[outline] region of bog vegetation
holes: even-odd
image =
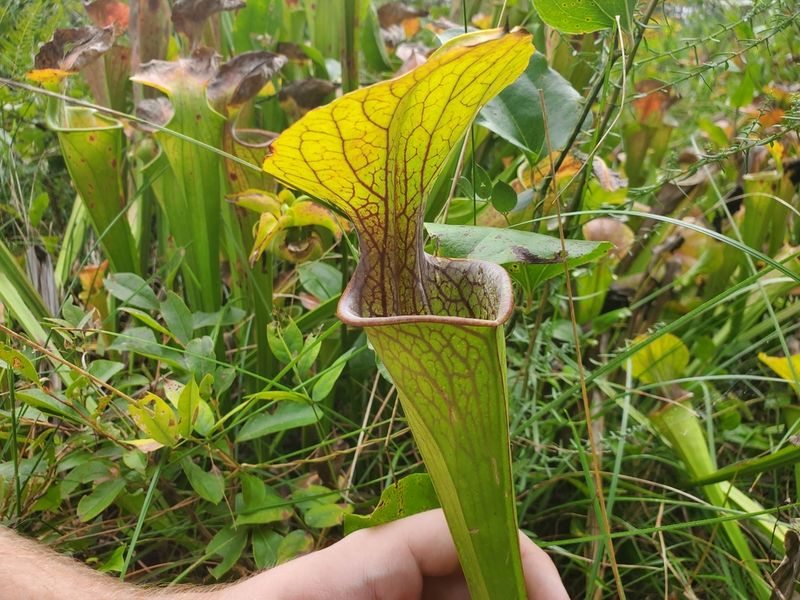
[[[454,400],[472,385],[479,427],[459,429],[452,444],[485,430],[508,392],[511,460],[507,474],[520,526],[553,556],[574,598],[792,598],[800,563],[795,522],[800,506],[800,53],[800,9],[793,1],[484,1],[132,0],[9,0],[0,11],[0,509],[3,523],[126,580],[148,583],[223,581],[328,545],[349,531],[438,505],[419,448],[430,448],[418,425],[424,411],[399,403],[399,395],[425,396],[424,377],[411,387],[392,359],[446,368]],[[492,285],[490,262],[504,267],[513,279],[515,307],[487,349],[508,362],[496,387],[477,361],[458,371],[457,330],[421,353],[397,339],[367,334],[337,305],[341,297],[370,319],[418,314],[494,319],[481,290]],[[444,468],[479,498],[482,474],[454,464]],[[445,258],[478,259],[487,271],[451,272]],[[371,91],[335,99],[375,83]]]

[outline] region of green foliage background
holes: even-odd
[[[254,49],[303,54],[270,78],[275,94],[265,91],[236,114],[236,126],[279,132],[296,118],[309,94],[286,100],[290,84],[313,78],[343,89],[388,78],[403,64],[404,41],[432,48],[445,19],[482,27],[507,21],[531,30],[538,50],[527,86],[504,94],[499,112],[539,126],[488,123],[485,112],[431,195],[427,221],[530,231],[552,237],[616,241],[629,248],[573,266],[568,284],[561,265],[504,261],[517,283],[517,309],[506,330],[515,485],[521,527],[552,555],[573,597],[766,598],[798,511],[798,367],[776,371],[758,356],[799,355],[800,146],[798,8],[792,1],[638,2],[632,24],[563,36],[541,22],[535,1],[409,3],[430,13],[379,31],[381,2],[318,3],[251,0],[242,12],[214,14],[202,38],[225,58]],[[158,206],[161,180],[144,166],[155,150],[149,132],[128,128],[123,170],[128,213],[144,267],[137,274],[103,271],[104,248],[81,208],[55,133],[47,127],[48,97],[24,81],[35,54],[56,28],[89,23],[80,1],[13,0],[0,10],[0,513],[3,522],[110,573],[141,583],[213,582],[267,567],[339,539],[347,514],[369,514],[391,483],[424,471],[389,379],[360,331],[344,327],[333,314],[358,252],[355,236],[316,224],[297,226],[306,200],[260,178],[250,187],[264,187],[285,217],[279,238],[251,267],[247,260],[260,214],[220,201],[219,306],[194,306],[179,234]],[[575,101],[575,111],[551,116],[553,159],[559,170],[553,184],[537,87],[560,102]],[[95,103],[87,80],[76,74],[64,90],[66,98]],[[171,36],[170,57],[189,53],[186,37]],[[442,238],[429,247],[446,255],[459,245]],[[133,115],[135,97],[129,90],[122,113]],[[338,93],[317,82],[323,103]],[[257,164],[263,148],[242,160]],[[296,248],[312,249],[298,261]]]

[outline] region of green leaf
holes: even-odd
[[[477,122],[532,156],[532,163],[547,153],[547,141],[539,91],[543,91],[550,141],[554,151],[564,147],[577,124],[580,113],[582,98],[566,79],[549,67],[545,56],[537,52],[532,57],[524,73],[514,82],[489,102],[478,115]]]
[[[507,182],[499,181],[494,184],[491,196],[491,201],[493,206],[498,212],[507,213],[511,211],[516,207],[518,199],[515,191]]]
[[[644,347],[631,356],[631,375],[645,384],[662,383],[683,377],[690,358],[686,345],[675,335],[668,333],[654,339]],[[638,344],[648,339],[649,335],[641,335],[633,340],[633,344]]]
[[[181,391],[178,401],[178,417],[179,415],[178,427],[180,435],[185,438],[189,438],[194,428],[194,424],[198,416],[201,399],[198,387],[193,376]]]
[[[381,494],[378,504],[370,515],[347,515],[344,519],[344,532],[346,536],[360,529],[376,526],[439,507],[439,502],[429,476],[425,474],[412,474],[387,487]]]
[[[23,390],[18,390],[15,394],[18,400],[45,413],[55,415],[73,423],[80,423],[84,421],[79,414],[72,407],[71,402],[59,395],[54,395],[38,388],[30,388]]]
[[[113,273],[106,278],[104,282],[105,289],[113,296],[122,302],[141,309],[148,310],[158,310],[159,304],[155,294],[145,281],[139,276],[133,273]]]
[[[256,527],[252,529],[252,536],[253,558],[257,568],[262,569],[271,567],[276,564],[278,555],[278,549],[283,539],[279,533],[265,527]]]
[[[286,401],[280,403],[273,413],[260,413],[247,420],[236,437],[237,442],[253,440],[270,434],[310,425],[318,422],[321,418],[321,411],[312,405],[304,403]]]
[[[150,392],[141,402],[140,406],[130,405],[129,410],[136,425],[147,435],[158,442],[166,446],[172,446],[177,442],[178,430],[176,416],[173,410],[169,404]],[[147,407],[148,403],[153,405],[152,410]]]
[[[266,485],[258,477],[245,473],[240,473],[240,479],[242,483],[242,494],[237,496],[236,511],[236,525],[259,525],[288,520],[293,514],[292,508],[286,500]]]
[[[215,505],[222,501],[225,489],[224,480],[221,474],[217,471],[207,472],[197,465],[188,456],[181,461],[182,468],[194,491],[202,498]]]
[[[126,486],[126,480],[119,478],[99,483],[91,493],[82,497],[77,506],[77,513],[79,518],[82,522],[86,522],[96,517],[104,510],[113,503]]]
[[[473,179],[472,184],[475,196],[480,200],[487,200],[491,197],[493,188],[491,179],[487,172],[480,165],[472,165],[472,171]]]
[[[304,513],[304,521],[308,527],[320,529],[338,526],[343,520],[345,516],[352,512],[353,508],[350,504],[341,504],[329,503],[317,505],[312,507]]]
[[[35,228],[39,225],[44,214],[50,203],[50,198],[47,192],[43,191],[34,198],[31,202],[31,204],[28,210],[28,217],[31,227]]]
[[[301,554],[309,552],[313,549],[313,538],[307,533],[301,530],[295,530],[286,535],[280,543],[277,550],[277,558],[276,563],[281,564],[296,557]]]
[[[139,321],[155,331],[156,331],[168,337],[173,337],[170,331],[159,323],[156,319],[146,312],[141,310],[129,307],[121,307],[117,310],[124,313],[129,314]]]
[[[167,362],[174,365],[180,365],[182,356],[175,350],[158,343],[155,338],[153,331],[149,328],[143,327],[130,327],[117,337],[109,347],[111,350],[135,352],[142,355]]]
[[[219,555],[223,559],[217,566],[210,570],[215,579],[219,579],[237,562],[243,551],[247,542],[247,529],[243,527],[236,528],[232,527],[225,527],[216,534],[209,543],[206,548],[206,555]]]
[[[312,400],[307,395],[297,392],[278,390],[259,392],[245,396],[249,400],[269,400],[273,401],[278,400],[283,400],[308,403]]]
[[[166,299],[161,304],[161,313],[164,320],[171,333],[178,342],[185,345],[192,339],[194,328],[192,315],[188,308],[181,298],[171,290],[168,290]]]
[[[623,28],[628,28],[631,23],[636,0],[533,0],[534,6],[540,17],[547,24],[564,33],[588,33],[614,27],[616,23],[615,17],[619,16]]]
[[[120,572],[123,570],[125,563],[124,556],[127,545],[125,544],[121,544],[114,550],[106,561],[96,569],[101,573]]]
[[[0,343],[0,368],[10,368],[14,371],[23,376],[27,381],[38,384],[38,374],[32,362],[21,352],[9,347],[4,344]]]
[[[505,266],[515,279],[530,289],[546,280],[564,274],[561,240],[554,237],[513,229],[425,223],[426,230],[434,238],[442,255],[453,258],[479,259]],[[571,269],[598,259],[606,254],[612,247],[611,243],[576,240],[566,240],[567,266]]]
[[[308,374],[317,358],[322,347],[322,344],[317,342],[317,337],[312,334],[309,334],[306,339],[303,349],[297,361],[297,369],[301,376]]]
[[[332,365],[321,374],[316,381],[312,390],[312,400],[315,402],[321,402],[330,394],[339,378],[348,360],[340,358],[337,362]]]
[[[327,300],[335,296],[341,292],[342,288],[342,274],[340,270],[327,263],[320,261],[315,261],[302,264],[298,266],[298,272],[301,284],[307,291],[321,301]]]

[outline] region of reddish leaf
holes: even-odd
[[[103,28],[113,26],[117,34],[121,33],[127,29],[129,23],[130,11],[128,5],[119,0],[97,0],[88,3],[84,2],[84,7],[92,21],[96,25]]]

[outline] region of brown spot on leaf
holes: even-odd
[[[554,254],[554,256],[550,258],[538,256],[523,246],[516,245],[511,247],[512,253],[522,262],[529,264],[554,264],[563,262],[563,256],[560,251]]]

